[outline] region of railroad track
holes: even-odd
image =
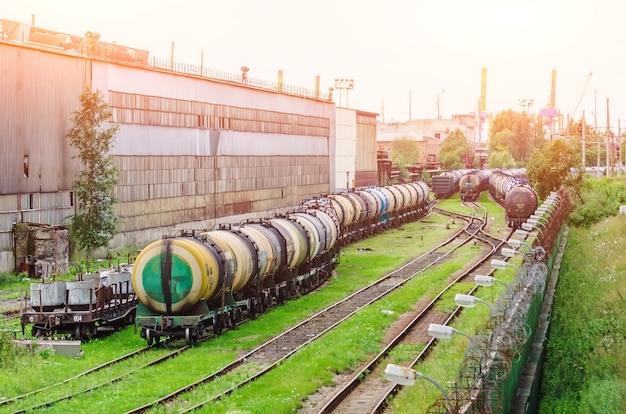
[[[438,264],[454,251],[447,246],[453,245],[456,240],[467,238],[467,234],[474,234],[478,225],[474,224],[475,219],[470,216],[455,215],[460,219],[467,221],[467,225],[447,240],[406,265],[373,284],[356,292],[350,297],[322,311],[276,338],[258,347],[222,369],[160,399],[128,412],[144,412],[156,404],[171,401],[183,393],[204,383],[208,383],[217,378],[222,377],[239,366],[244,366],[248,363],[264,364],[266,368],[243,382],[232,387],[216,397],[195,406],[194,409],[224,396],[241,386],[258,378],[310,342],[351,316],[364,306],[377,300],[398,288],[417,272]],[[189,347],[181,348],[131,370],[122,375],[109,379],[89,388],[55,397],[26,406],[25,402],[33,401],[29,398],[39,394],[50,396],[50,390],[84,378],[92,373],[144,352],[149,348],[146,347],[56,384],[4,401],[0,401],[0,406],[11,404],[17,412],[24,412],[52,406],[61,401],[73,398],[81,394],[103,388],[130,376],[138,371],[175,357],[186,351]],[[267,361],[274,361],[273,365]]]
[[[434,323],[447,325],[460,311],[460,307],[456,307],[453,311],[447,313],[435,310],[446,293],[454,286],[463,281],[470,281],[474,274],[491,272],[487,267],[491,258],[505,258],[497,253],[505,241],[487,234],[484,230],[486,223],[486,213],[483,208],[483,219],[473,218],[465,230],[470,235],[477,238],[490,246],[489,252],[478,262],[465,270],[453,280],[429,302],[419,307],[415,314],[381,352],[356,372],[333,394],[315,412],[320,414],[337,413],[380,413],[385,408],[390,396],[394,394],[398,389],[397,385],[384,379],[383,372],[388,363],[399,363],[391,355],[394,350],[403,347],[407,349],[415,349],[420,345],[423,349],[412,362],[411,366],[424,359],[430,352],[436,340],[427,334],[427,330],[430,323]],[[475,286],[467,294],[473,293]],[[473,208],[482,208],[475,204]]]
[[[121,374],[107,380],[101,381],[95,385],[86,387],[71,393],[59,393],[62,395],[50,396],[55,390],[77,381],[88,381],[87,378],[106,369],[110,369],[113,367],[140,355],[157,348],[163,348],[171,342],[170,340],[165,340],[155,347],[147,346],[128,353],[117,358],[75,375],[62,381],[4,400],[0,400],[0,407],[13,405],[14,406],[19,405],[19,407],[14,407],[12,413],[24,413],[52,406],[61,401],[68,400],[86,393],[93,392],[125,379],[143,369],[154,366],[176,357],[193,348],[190,344],[178,347],[173,350],[135,367],[133,367]],[[44,393],[47,397],[46,401],[27,404],[28,400],[38,395],[43,395]],[[196,345],[209,340],[215,337],[215,335],[210,335],[197,341]]]
[[[87,379],[105,369],[109,369],[148,351],[151,347],[145,347],[61,381],[6,400],[0,400],[0,408],[7,408],[15,413],[30,412],[52,406],[62,401],[66,401],[87,393],[92,393],[127,378],[141,370],[161,363],[178,356],[193,347],[185,346],[135,367],[129,369],[122,374],[99,382],[92,386],[72,386],[71,384],[80,382],[91,383],[96,381]],[[393,280],[395,275],[391,274],[386,278],[387,282],[382,280],[372,285],[369,289],[365,288],[353,295],[361,297],[361,301],[355,304],[353,309],[339,311],[350,315],[360,308],[363,301],[367,302],[367,290],[370,295],[376,295],[376,289],[384,292],[388,290],[388,284],[394,284]],[[443,254],[438,254],[433,250],[422,256],[422,263],[436,263]],[[444,246],[452,242],[462,231],[459,232],[440,245]],[[271,349],[272,340],[263,346],[258,351]],[[213,377],[223,376],[230,369],[226,367]],[[317,319],[318,322],[324,318],[324,314],[328,309],[319,312]],[[214,334],[196,342],[196,345],[204,341],[211,339]],[[239,362],[235,361],[231,366],[233,370]],[[288,332],[280,336],[287,337]],[[67,393],[67,389],[76,390]],[[239,363],[244,360],[245,356],[240,359]],[[316,324],[312,320],[310,324]]]
[[[352,316],[360,309],[379,300],[401,287],[414,276],[442,262],[456,250],[470,241],[480,226],[484,226],[486,222],[484,218],[476,218],[471,215],[455,215],[468,224],[451,237],[420,256],[374,283],[361,289],[343,300],[321,311],[277,337],[257,347],[221,369],[164,397],[127,412],[128,413],[142,413],[157,405],[164,405],[178,399],[185,393],[199,386],[207,384],[235,370],[255,371],[251,366],[262,366],[264,369],[256,369],[255,373],[224,391],[190,407],[185,407],[181,412],[189,412],[207,405],[228,395],[237,389],[258,379],[299,350]]]

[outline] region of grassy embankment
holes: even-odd
[[[623,250],[626,243],[626,216],[611,216],[617,213],[619,205],[626,205],[626,189],[622,180],[603,180],[589,180],[584,187],[583,196],[586,203],[573,212],[572,218],[580,227],[570,226],[567,245],[560,272],[552,317],[541,391],[542,397],[539,410],[540,414],[581,413],[617,414],[625,412],[626,398],[626,257]]]

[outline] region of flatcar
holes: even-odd
[[[142,337],[151,345],[167,337],[183,338],[189,343],[195,342],[209,331],[218,334],[245,319],[249,319],[278,304],[317,288],[329,278],[338,260],[340,248],[355,241],[422,216],[429,211],[429,190],[425,183],[418,182],[391,186],[359,188],[354,191],[326,195],[305,200],[294,211],[262,219],[222,225],[213,231],[186,231],[174,236],[167,236],[150,244],[139,253],[133,269],[132,283],[139,300],[135,324]]]
[[[519,228],[533,213],[538,205],[538,198],[536,192],[528,182],[525,175],[525,169],[517,169],[513,170],[501,170],[493,171],[489,179],[489,191],[494,200],[505,209],[505,217],[508,227],[513,228]]]
[[[132,264],[123,264],[113,268],[92,273],[78,274],[75,281],[59,281],[36,283],[30,284],[30,293],[21,309],[21,317],[22,333],[25,334],[26,326],[32,325],[32,337],[42,337],[57,334],[68,335],[77,340],[100,336],[122,328],[133,323],[138,300],[134,293],[131,280]]]
[[[489,177],[491,174],[491,170],[473,170],[462,176],[459,182],[459,193],[462,201],[476,201],[482,192],[488,190],[489,184]]]
[[[445,199],[450,197],[459,191],[459,182],[462,177],[470,171],[468,170],[452,170],[450,171],[446,171],[432,177],[431,182],[431,190],[437,199]]]

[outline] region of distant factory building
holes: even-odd
[[[477,143],[480,131],[477,131],[475,117],[471,114],[466,115],[453,115],[451,119],[420,119],[402,123],[378,123],[377,128],[377,150],[386,153],[390,156],[393,141],[404,138],[417,141],[418,145],[418,158],[415,162],[420,165],[434,165],[438,163],[439,153],[441,144],[450,133],[457,129],[459,129],[470,143]]]

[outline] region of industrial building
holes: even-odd
[[[0,19],[0,54],[1,86],[0,159],[4,170],[0,180],[0,271],[14,271],[23,260],[47,261],[45,257],[15,258],[13,228],[17,223],[67,224],[67,217],[78,212],[72,184],[80,168],[76,153],[65,136],[71,125],[71,114],[79,109],[79,96],[87,85],[102,93],[113,112],[113,121],[120,126],[113,149],[116,164],[122,173],[114,194],[120,202],[115,206],[120,222],[118,233],[109,245],[110,249],[143,245],[181,229],[212,229],[216,224],[260,217],[289,210],[308,197],[377,183],[376,136],[376,114],[336,106],[329,92],[320,92],[319,77],[311,89],[284,85],[280,70],[275,82],[249,78],[246,70],[236,73],[215,72],[205,67],[152,58],[147,51],[101,41],[95,32],[79,36],[37,27],[31,24]]]

